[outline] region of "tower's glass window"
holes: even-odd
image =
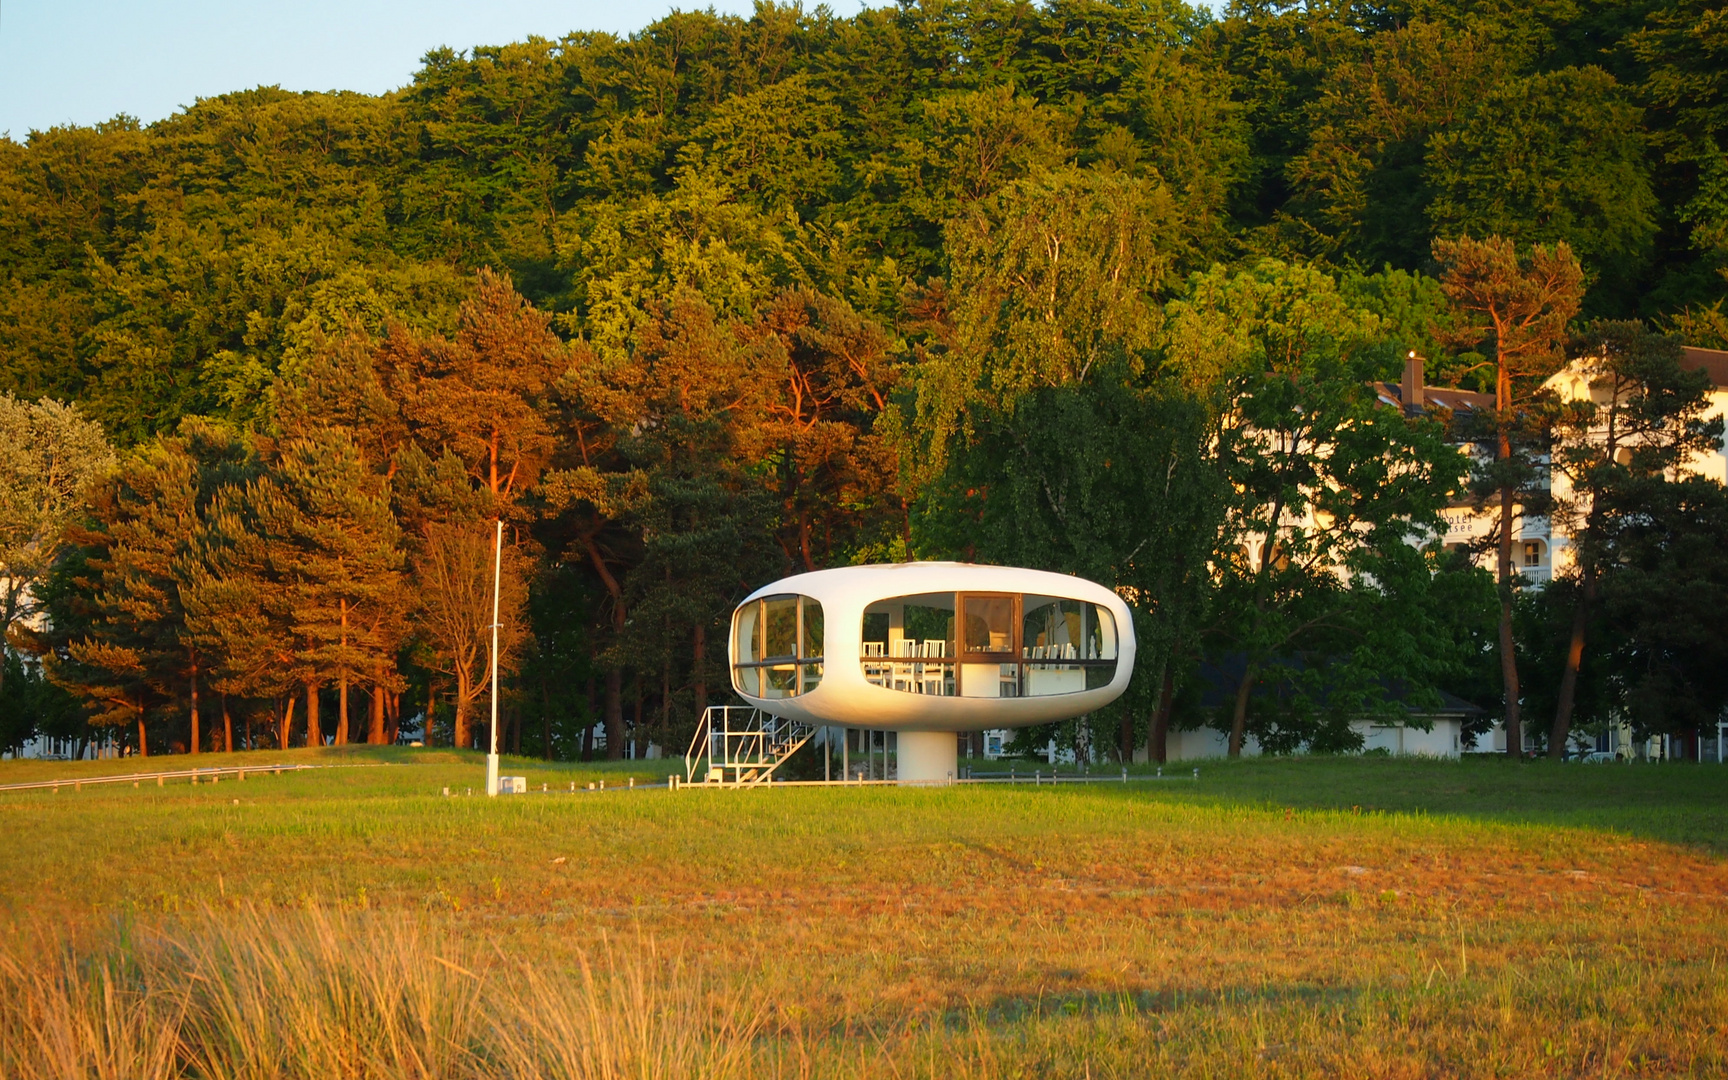
[[[968,595],[965,599],[965,651],[969,656],[973,654],[1013,654],[1014,610],[1019,597],[1011,595]]]
[[[823,615],[820,603],[810,597],[783,595],[752,600],[739,608],[734,615],[734,686],[740,693],[757,698],[785,698],[813,690],[822,677]]]
[[[1118,637],[1111,611],[1089,602],[1046,596],[1026,596],[1023,607],[1021,656],[1028,662],[1024,679],[1027,696],[1042,696],[1105,687],[1115,676]]]
[[[1054,597],[998,593],[934,593],[888,598],[869,605],[863,615],[861,662],[867,682],[903,692],[966,697],[1012,697],[1052,695],[1108,686],[1116,673],[1117,631],[1110,611],[1089,602]]]
[[[861,661],[866,680],[874,684],[911,693],[952,696],[956,694],[956,593],[931,593],[898,597],[870,604],[863,615]]]

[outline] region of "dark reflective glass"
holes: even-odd
[[[761,606],[759,602],[752,602],[740,608],[736,616],[735,654],[741,663],[761,659],[761,629],[760,620]]]
[[[1014,614],[1015,598],[1011,596],[966,596],[964,600],[965,628],[965,652],[970,653],[1012,653],[1014,646]]]
[[[820,603],[812,599],[803,598],[803,646],[800,657],[820,657],[824,655],[823,651],[824,635],[823,610]]]
[[[761,659],[797,656],[798,597],[787,597],[766,600],[764,604],[766,615],[767,630],[765,647]]]
[[[740,607],[735,614],[734,648],[737,660],[733,670],[735,688],[751,697],[784,698],[810,691],[819,684],[823,673],[820,659],[824,645],[824,618],[820,603],[808,597],[782,596],[753,601]]]

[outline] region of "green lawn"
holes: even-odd
[[[629,777],[662,783],[672,763],[558,765],[506,759],[505,773],[528,776],[532,795],[485,800],[478,754],[365,748],[253,755],[253,760],[368,765],[200,784],[0,793],[9,874],[0,879],[0,921],[19,931],[10,955],[24,969],[52,949],[101,958],[140,936],[175,943],[149,985],[197,987],[187,942],[246,940],[248,950],[308,918],[364,957],[383,939],[429,942],[393,981],[454,978],[440,993],[476,993],[468,1059],[424,1075],[495,1075],[509,1057],[519,986],[601,972],[552,998],[603,1000],[607,1029],[689,1014],[681,1029],[709,1032],[654,1071],[749,1075],[1472,1075],[1716,1075],[1728,1068],[1728,983],[1717,968],[1728,939],[1728,770],[1696,765],[1550,765],[1359,758],[1200,762],[1201,776],[1122,784],[923,789],[617,790]],[[133,770],[129,763],[0,763],[0,782]],[[730,1045],[725,1063],[699,1056]]]

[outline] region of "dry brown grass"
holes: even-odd
[[[446,928],[403,915],[339,913],[315,908],[297,911],[207,911],[131,940],[110,936],[81,946],[41,938],[0,954],[0,1075],[25,1080],[164,1080],[188,1076],[216,1080],[328,1080],[334,1078],[429,1080],[507,1076],[570,1080],[742,1075],[762,1012],[754,996],[715,992],[711,982],[673,961],[605,949],[571,969],[548,972],[460,938]]]
[[[175,1074],[183,991],[169,994],[139,985],[136,975],[112,956],[92,957],[40,946],[20,953],[0,954],[0,1076],[22,1080],[68,1080],[87,1077],[99,1080],[150,1080]]]
[[[1363,986],[1293,988],[1269,982],[1178,994],[1117,993],[1056,996],[1020,1003],[1017,1013],[978,1008],[881,1024],[834,1022],[779,998],[799,982],[767,964],[717,973],[641,948],[603,947],[556,966],[528,961],[449,923],[398,914],[241,909],[200,911],[148,933],[112,932],[79,944],[41,937],[0,952],[0,1076],[22,1080],[302,1080],[344,1078],[606,1080],[744,1076],[941,1078],[1201,1076],[1720,1076],[1724,985],[1714,960],[1677,968],[1625,956],[1601,965],[1568,959],[1468,974],[1464,958]]]

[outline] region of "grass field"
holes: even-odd
[[[586,792],[587,781],[662,780],[670,766],[560,766],[506,761],[537,793],[493,801],[463,794],[482,782],[480,758],[448,751],[356,750],[257,755],[253,760],[375,765],[222,782],[0,794],[6,868],[0,889],[0,1076],[1215,1076],[1716,1076],[1728,1071],[1728,770],[1696,765],[1564,766],[1355,758],[1202,763],[1200,779],[1087,786]],[[0,783],[132,770],[131,762],[0,764]]]

